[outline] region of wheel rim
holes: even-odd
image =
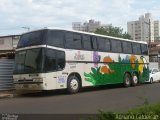
[[[76,90],[77,90],[78,86],[78,81],[75,79],[73,79],[70,83],[71,89]]]
[[[138,79],[137,76],[133,76],[133,81],[136,85],[138,83]]]
[[[130,80],[127,76],[126,81],[126,85],[129,85],[130,84]]]

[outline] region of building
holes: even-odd
[[[154,21],[154,39],[155,41],[159,41],[160,39],[160,21]]]
[[[150,49],[149,53],[150,59],[149,58],[151,66],[153,65],[154,67],[155,65],[154,66],[155,63],[158,64],[158,68],[160,68],[160,42],[154,42],[150,44]]]
[[[21,35],[10,35],[8,36],[0,36],[0,58],[5,57],[9,58],[7,57],[13,57],[14,55],[15,50],[19,40],[20,36]]]
[[[14,64],[15,50],[19,40],[20,36],[21,35],[11,35],[7,36],[0,36],[0,77],[1,75],[0,80],[0,91],[7,91],[14,90],[13,75]]]
[[[145,41],[149,42],[149,38],[151,41],[152,42],[154,42],[155,39],[154,34],[155,36],[154,27],[155,23],[152,18],[151,13],[146,13],[146,14],[139,17],[139,20],[135,21],[131,21],[127,23],[127,30],[129,34],[130,34],[132,39],[137,41],[141,40],[139,41]]]
[[[97,28],[106,27],[110,26],[112,24],[106,25],[102,25],[100,21],[96,21],[91,19],[91,20],[88,21],[90,22],[83,22],[85,23],[77,22],[73,22],[72,25],[72,29],[75,30],[89,32],[95,32]]]

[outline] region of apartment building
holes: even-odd
[[[160,39],[160,21],[154,21],[154,39],[155,41],[159,41]]]
[[[111,25],[111,24],[106,25],[108,24],[101,24],[101,22],[100,21],[96,21],[92,19],[87,22],[81,23],[83,22],[73,22],[72,25],[72,29],[75,30],[89,32],[95,32],[97,28],[103,27],[107,27]]]
[[[131,21],[127,23],[127,31],[131,36],[132,39],[138,41],[145,41],[149,42],[149,38],[151,42],[154,42],[155,38],[155,34],[154,29],[155,29],[154,27],[155,23],[152,18],[151,13],[146,13],[146,14],[139,17],[139,20],[135,21]]]

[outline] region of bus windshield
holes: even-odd
[[[29,46],[40,45],[45,44],[45,37],[44,39],[45,35],[45,30],[40,30],[42,31],[37,31],[24,34],[20,37],[19,44],[18,42],[17,48],[28,47]]]
[[[14,73],[38,73],[43,72],[43,50],[44,52],[43,48],[38,48],[34,49],[31,49],[23,51],[17,52],[15,56],[15,64]]]

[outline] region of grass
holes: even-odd
[[[121,113],[107,112],[99,111],[99,115],[98,113],[97,117],[88,119],[91,120],[130,120],[128,119],[133,120],[160,120],[160,103],[156,103],[158,104],[146,105],[144,105],[140,107],[132,109],[125,113]]]
[[[158,104],[146,105],[144,105],[144,106],[132,109],[127,112],[129,114],[142,114],[144,115],[147,114],[145,115],[149,114],[156,115],[160,115],[160,103],[156,103]]]

